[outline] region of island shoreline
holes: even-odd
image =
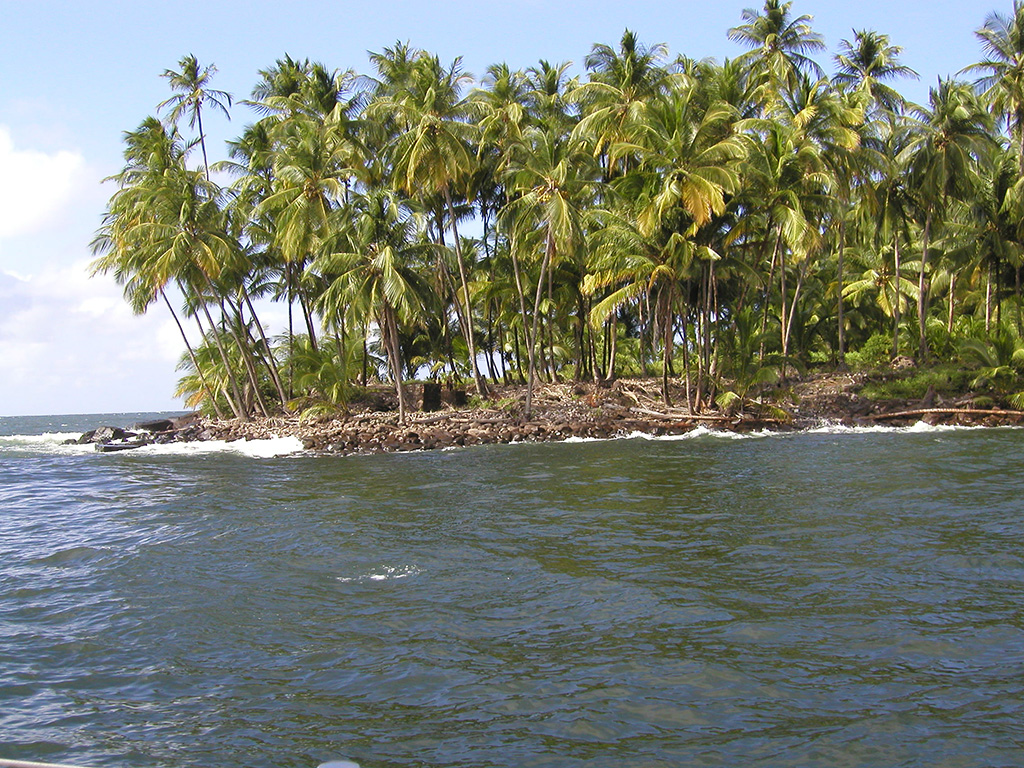
[[[521,412],[526,389],[521,384],[496,388],[495,400],[463,405],[446,404],[436,411],[413,410],[402,424],[386,389],[370,390],[371,397],[353,400],[348,413],[302,418],[297,415],[255,418],[250,420],[221,420],[195,414],[144,424],[125,430],[101,427],[72,442],[93,444],[104,453],[155,444],[297,438],[307,453],[343,455],[420,451],[479,445],[566,441],[572,439],[612,439],[641,434],[656,437],[684,435],[701,428],[733,433],[806,431],[828,425],[849,427],[908,426],[920,421],[935,425],[976,426],[1003,426],[1024,424],[1024,411],[973,407],[969,395],[950,402],[932,396],[920,401],[867,399],[857,393],[864,379],[852,374],[832,374],[797,383],[782,401],[745,401],[742,408],[695,413],[666,404],[660,379],[622,379],[609,383],[566,383],[541,385],[535,390],[533,414],[526,420]],[[670,389],[669,402],[687,402],[677,384]]]

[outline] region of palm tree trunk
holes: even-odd
[[[273,351],[266,336],[262,325],[257,316],[253,305],[244,285],[241,289],[243,299],[249,310],[258,331],[262,346],[266,353],[260,356],[264,363],[278,392],[283,408],[288,399],[285,395],[282,381],[273,355]]]
[[[663,348],[662,362],[663,368],[662,377],[663,399],[666,406],[672,407],[672,401],[669,389],[669,380],[672,352],[673,325],[672,299],[673,289],[671,285],[661,290],[656,305],[662,305],[662,317],[661,321],[663,336],[662,344]]]
[[[837,258],[837,319],[838,367],[845,370],[845,336],[843,298],[844,264],[844,260],[846,225],[845,215],[840,218],[838,253]]]
[[[687,316],[685,310],[680,315],[682,338],[684,376],[685,378],[685,389],[687,404],[687,410],[690,415],[694,415],[694,399],[691,390],[691,378],[689,348],[688,339]]]
[[[224,416],[217,402],[215,394],[209,385],[192,347],[177,315],[169,301],[162,287],[157,290],[164,301],[174,321],[185,344],[190,360],[195,368],[203,388],[206,392],[215,414],[217,418],[223,420]]]
[[[459,269],[461,287],[463,292],[465,333],[477,394],[482,397],[487,397],[487,387],[480,373],[476,355],[470,294],[462,255],[462,251],[450,189],[446,184],[444,191],[445,200],[449,215],[454,243],[454,248]]]
[[[613,313],[611,319],[609,330],[609,349],[607,375],[606,380],[612,382],[616,379],[616,374],[618,323],[618,318],[617,313]]]
[[[539,311],[542,298],[546,272],[554,254],[555,246],[552,232],[549,224],[546,236],[545,250],[538,279],[534,303],[534,310],[532,326],[532,332],[527,340],[529,363],[525,409],[525,417],[528,421],[532,415],[532,398],[536,375],[536,353],[535,348],[538,335]]]
[[[244,325],[240,306],[236,307],[230,300],[226,300],[229,307],[237,320],[237,325],[229,319],[224,307],[225,299],[220,300],[222,318],[226,318],[225,322],[228,326],[231,334],[238,346],[239,353],[253,392],[254,398],[263,416],[269,417],[269,413],[260,391],[260,385],[256,368],[240,330]]]
[[[789,344],[791,337],[792,321],[807,271],[808,259],[805,258],[799,273],[797,283],[788,313],[788,321],[783,346],[783,354],[784,358],[788,356]],[[782,364],[785,366],[785,359]]]
[[[932,213],[930,208],[926,215],[923,236],[922,256],[920,264],[918,292],[919,345],[919,362],[922,362],[928,357],[926,330],[927,297],[926,290],[926,265],[932,219]]]
[[[392,372],[395,382],[399,411],[399,423],[404,425],[406,411],[404,391],[402,377],[401,350],[398,342],[397,323],[393,310],[386,301],[383,307],[382,330],[386,350],[392,366]]]
[[[521,270],[517,253],[516,242],[510,242],[510,251],[512,260],[514,276],[520,308],[520,313],[522,321],[524,335],[529,325],[528,313],[522,281]],[[518,334],[515,335],[517,367],[519,371],[520,379],[522,376],[521,355],[519,351]]]
[[[210,326],[210,332],[221,357],[233,396],[228,398],[229,403],[236,418],[242,421],[249,421],[249,415],[243,407],[243,400],[239,386],[215,322],[213,320],[205,303],[200,300],[200,304]]]
[[[775,242],[771,258],[769,272],[765,286],[760,340],[759,361],[763,362],[765,354],[765,343],[767,336],[767,323],[770,312],[770,294],[782,238],[782,230],[780,225],[777,230]]]
[[[992,268],[991,263],[987,263],[986,282],[985,311],[985,328],[986,334],[991,333],[992,305]],[[952,289],[950,295],[950,303],[952,304],[953,300]]]
[[[199,138],[203,159],[205,178],[208,183],[210,181],[209,170],[209,166],[205,141],[205,133],[204,133],[200,107],[198,103],[196,106],[196,115]]]
[[[901,318],[901,305],[902,301],[901,286],[901,267],[899,247],[899,239],[898,232],[894,238],[894,262],[895,284],[894,311],[894,323],[892,353],[893,360],[899,355],[899,333]]]
[[[299,301],[301,310],[302,310],[312,351],[317,352],[318,348],[317,339],[310,308],[302,291],[300,289],[299,294]]]
[[[950,289],[948,306],[947,327],[947,333],[952,334],[953,329],[955,300],[956,276],[954,272],[950,277]],[[988,327],[986,323],[986,332],[988,331]]]
[[[779,252],[780,291],[781,291],[780,303],[781,343],[781,350],[783,358],[781,369],[781,377],[784,382],[786,376],[786,361],[788,334],[787,309],[786,261],[785,254],[786,248],[782,247]]]

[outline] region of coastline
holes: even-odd
[[[447,405],[434,411],[411,410],[401,425],[384,388],[372,390],[371,396],[351,403],[348,414],[302,419],[296,415],[254,419],[250,421],[220,420],[194,414],[114,436],[100,429],[76,442],[94,442],[98,451],[119,451],[154,443],[255,440],[288,437],[298,438],[307,452],[341,455],[415,451],[501,443],[565,441],[571,439],[608,439],[641,433],[656,436],[681,435],[702,428],[738,433],[761,431],[791,432],[812,429],[825,425],[860,426],[908,426],[922,420],[931,425],[1002,426],[1024,424],[1024,412],[995,408],[974,408],[969,396],[948,402],[930,395],[921,401],[867,399],[857,393],[864,379],[853,374],[830,374],[813,377],[794,384],[786,399],[772,403],[748,402],[743,409],[692,414],[684,408],[665,406],[660,379],[620,379],[607,386],[590,383],[544,384],[535,389],[533,413],[528,421],[521,416],[526,387],[519,385],[496,387],[492,400],[475,405]],[[674,403],[686,403],[685,391],[673,384],[669,399]]]

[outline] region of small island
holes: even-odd
[[[595,43],[580,63],[493,64],[477,78],[430,52],[402,42],[370,54],[369,75],[287,56],[259,71],[246,104],[255,120],[211,163],[202,120],[235,107],[234,97],[211,86],[217,69],[188,54],[163,74],[171,93],[125,140],[124,163],[95,241],[94,273],[113,274],[135,312],[161,305],[176,322],[184,344],[178,395],[203,415],[186,425],[100,443],[112,450],[154,440],[298,435],[309,449],[338,452],[421,449],[478,443],[676,433],[703,427],[742,430],[802,428],[829,419],[848,424],[898,423],[917,418],[958,423],[1014,423],[1024,403],[1024,97],[1019,86],[1024,9],[1008,19],[994,14],[975,32],[985,56],[935,84],[923,105],[907,101],[897,87],[917,75],[886,34],[862,28],[830,51],[808,15],[796,15],[790,2],[766,0],[763,10],[748,9],[726,36],[744,50],[736,58],[695,60],[625,31],[617,44]],[[276,335],[260,316],[270,309],[288,322]]]
[[[535,394],[533,417],[528,420],[521,415],[526,393],[523,386],[501,387],[492,401],[470,403],[463,389],[440,390],[441,403],[431,404],[432,390],[421,383],[407,385],[408,395],[426,393],[428,410],[415,410],[399,423],[395,392],[381,386],[361,392],[352,402],[348,414],[302,418],[296,415],[245,420],[210,419],[197,413],[135,425],[128,429],[101,427],[84,434],[76,443],[93,443],[100,452],[114,452],[152,444],[219,440],[228,441],[297,437],[308,452],[342,455],[430,450],[501,443],[565,441],[571,439],[611,439],[643,434],[657,437],[684,434],[700,429],[745,433],[760,431],[796,431],[824,427],[906,426],[921,421],[931,425],[1004,426],[1024,424],[1024,412],[1003,406],[975,393],[938,392],[931,383],[922,398],[881,397],[887,384],[895,392],[916,377],[843,373],[816,375],[775,391],[776,400],[750,401],[740,408],[697,414],[665,406],[660,379],[621,379],[609,384],[561,383],[541,386]],[[682,397],[682,387],[676,382],[671,396]]]

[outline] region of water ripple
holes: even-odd
[[[397,456],[259,460],[238,455],[154,456],[98,463],[93,455],[6,454],[0,458],[0,756],[115,766],[312,766],[343,753],[365,766],[749,766],[1020,765],[1019,722],[1024,713],[1024,631],[1018,431],[983,432],[819,434],[749,440],[626,441],[503,447]]]

